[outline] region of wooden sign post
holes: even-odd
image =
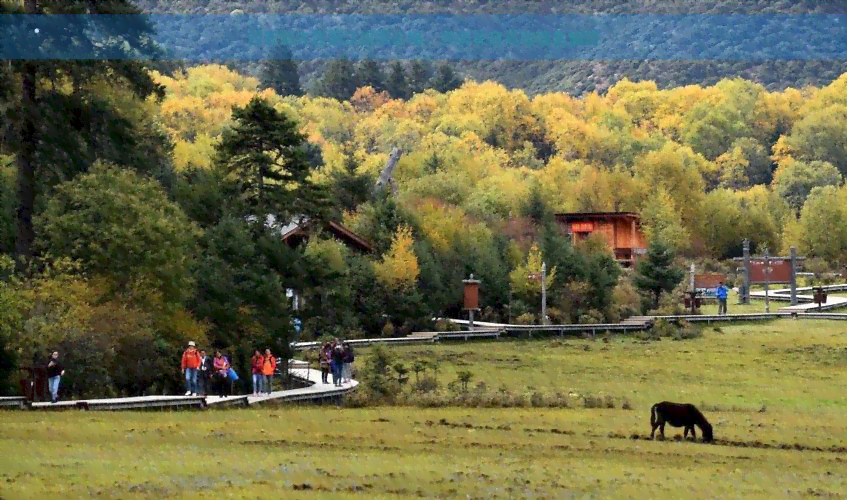
[[[763,284],[765,289],[766,310],[769,310],[769,284],[789,284],[791,291],[791,305],[798,305],[796,290],[797,286],[796,274],[800,264],[806,258],[797,256],[796,247],[790,247],[790,257],[780,257],[770,256],[766,248],[764,248],[764,257],[754,258],[749,256],[749,244],[746,239],[744,257],[733,259],[744,264],[744,278],[743,303],[749,303],[749,290],[751,284]]]
[[[464,286],[464,309],[469,312],[469,323],[468,327],[469,331],[473,329],[474,311],[479,309],[479,288],[480,280],[475,280],[472,273],[469,279],[463,280]]]

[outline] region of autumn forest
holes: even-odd
[[[823,267],[843,266],[847,239],[847,73],[822,85],[770,90],[753,79],[725,78],[712,85],[658,86],[654,81],[621,79],[604,90],[579,95],[549,91],[528,93],[463,73],[461,63],[334,61],[305,91],[299,84],[294,60],[264,62],[254,75],[223,64],[148,65],[137,61],[0,61],[0,247],[4,280],[0,284],[0,380],[59,347],[68,363],[88,367],[68,375],[67,391],[80,395],[132,394],[178,390],[178,356],[187,340],[227,350],[237,363],[246,363],[254,347],[268,345],[284,356],[290,340],[326,337],[394,336],[443,327],[431,318],[462,316],[462,280],[472,274],[481,280],[482,320],[539,323],[540,284],[529,277],[547,263],[548,315],[553,323],[609,322],[671,306],[686,263],[732,273],[743,239],[750,238],[754,250],[787,253],[790,246]],[[639,213],[650,248],[650,263],[669,267],[659,293],[639,279],[642,269],[622,269],[601,239],[572,243],[554,219],[556,212],[623,211]],[[370,243],[371,253],[351,248],[317,224],[308,224],[309,240],[296,247],[281,241],[279,228],[303,216],[309,221],[335,221]],[[375,184],[395,147],[402,152],[393,174],[393,188]],[[137,361],[114,370],[129,357]]]

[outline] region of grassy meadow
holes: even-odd
[[[549,339],[399,347],[389,351],[397,361],[411,366],[417,360],[437,362],[440,391],[462,371],[472,372],[471,391],[482,381],[493,391],[564,393],[574,397],[570,408],[429,408],[401,406],[356,409],[306,406],[185,412],[56,413],[0,412],[0,498],[219,498],[478,498],[844,498],[847,494],[847,402],[842,388],[847,384],[847,340],[842,322],[780,320],[768,323],[704,329],[701,337],[685,341],[620,338],[589,340]],[[677,441],[682,429],[666,428],[667,441],[649,441],[649,405],[662,399],[697,403],[715,427],[716,444]],[[616,408],[585,408],[578,398],[587,394],[612,396]],[[362,366],[370,352],[362,349],[356,362]],[[632,409],[620,408],[625,399]]]

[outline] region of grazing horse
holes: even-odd
[[[652,439],[658,427],[664,440],[664,427],[666,423],[674,427],[684,427],[684,437],[687,437],[689,431],[696,440],[696,434],[694,428],[695,425],[701,428],[704,443],[713,441],[713,436],[712,427],[700,411],[692,404],[687,403],[683,404],[664,401],[653,405],[651,409],[651,423],[652,427],[651,438]]]

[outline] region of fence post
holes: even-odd
[[[791,270],[790,285],[791,293],[791,305],[793,306],[798,304],[797,293],[797,277],[796,273],[797,259],[797,251],[796,247],[792,246],[790,248]]]
[[[749,240],[745,238],[743,241],[743,255],[744,277],[744,283],[741,304],[749,304],[750,298],[750,245]]]

